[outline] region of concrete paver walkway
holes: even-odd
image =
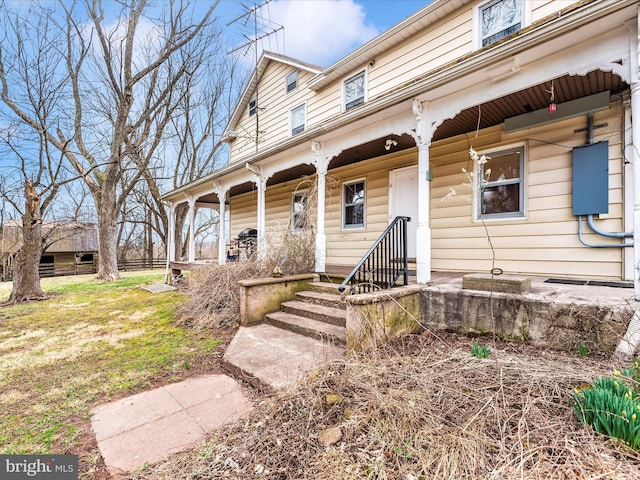
[[[178,452],[195,443],[204,439],[207,433],[223,425],[234,421],[251,411],[253,405],[242,392],[237,381],[227,375],[211,375],[190,379],[145,392],[98,407],[93,410],[91,423],[102,455],[109,472],[114,476],[127,471],[131,471],[145,464],[152,464],[171,453]]]
[[[246,380],[257,386],[265,386],[275,389],[279,389],[300,379],[301,375],[306,374],[324,364],[337,360],[344,359],[346,355],[346,347],[342,345],[336,345],[327,341],[311,338],[266,324],[261,324],[250,327],[240,327],[234,338],[226,350],[223,358],[227,369],[233,372],[236,377]]]

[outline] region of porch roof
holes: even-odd
[[[620,0],[609,2],[602,0],[594,0],[589,2],[574,4],[559,15],[555,15],[525,29],[515,36],[506,38],[496,45],[479,50],[446,66],[425,73],[391,91],[385,92],[362,105],[320,124],[311,127],[304,132],[271,147],[239,159],[204,177],[184,185],[163,195],[163,199],[170,201],[183,200],[187,192],[196,191],[218,179],[245,168],[245,164],[257,162],[289,149],[309,142],[325,134],[405,101],[409,101],[423,93],[444,89],[455,90],[455,81],[484,69],[488,69],[511,62],[515,55],[538,46],[580,27],[596,21],[606,15],[615,13],[636,4],[635,0]],[[548,85],[539,84],[480,105],[482,111],[481,128],[499,124],[506,118],[546,107],[549,101]],[[584,96],[609,90],[613,94],[623,92],[629,86],[612,72],[595,71],[583,77],[576,75],[565,75],[557,79],[556,101],[560,103]],[[477,126],[477,105],[473,105],[453,118],[445,120],[435,133],[433,140],[445,138],[475,130]],[[444,4],[447,0],[434,2],[433,6],[427,7],[419,12],[424,13]],[[411,21],[417,14],[399,24]]]

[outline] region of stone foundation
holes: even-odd
[[[625,332],[634,310],[628,305],[604,306],[592,303],[557,301],[547,299],[543,297],[536,298],[505,293],[459,290],[447,291],[425,288],[421,293],[421,318],[425,328],[478,335],[496,335],[504,340],[522,342],[564,350],[573,350],[580,344],[588,345],[590,352],[612,353]]]

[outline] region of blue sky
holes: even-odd
[[[261,48],[290,56],[306,62],[326,67],[338,60],[356,48],[414,13],[427,4],[431,0],[271,0],[260,12],[263,33],[285,27],[261,41]],[[220,19],[222,25],[236,18],[246,11],[242,5],[252,7],[253,3],[230,0],[222,0],[215,13]],[[246,43],[253,22],[245,27],[241,20],[225,27],[231,46],[239,46]]]

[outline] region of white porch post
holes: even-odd
[[[188,253],[188,262],[195,262],[195,225],[196,201],[196,197],[190,194],[188,196],[188,204],[189,210],[188,214],[189,218],[189,230]]]
[[[322,146],[320,142],[316,141],[312,141],[311,148],[315,155],[314,164],[316,169],[317,181],[317,201],[315,251],[315,272],[326,272],[326,245],[325,222],[325,208],[326,176],[329,160],[322,155]]]
[[[218,182],[215,191],[219,200],[219,227],[218,238],[219,242],[218,249],[218,263],[221,265],[226,263],[227,252],[226,251],[226,224],[225,220],[226,210],[226,203],[227,189],[222,187]]]
[[[169,205],[169,224],[167,238],[166,242],[167,246],[167,258],[169,262],[175,261],[175,230],[176,222],[175,215],[176,205],[172,201]]]
[[[266,239],[265,235],[266,221],[266,209],[265,205],[266,185],[270,175],[264,175],[262,168],[258,166],[254,166],[246,162],[245,166],[248,170],[255,174],[257,178],[255,182],[258,188],[258,195],[257,204],[258,208],[257,215],[258,245],[258,255],[259,259],[264,259],[266,255]]]
[[[430,187],[431,175],[429,161],[429,150],[432,134],[432,128],[429,116],[429,104],[424,105],[416,98],[413,103],[413,112],[416,118],[416,124],[415,137],[418,150],[418,223],[416,235],[416,268],[417,282],[423,284],[431,281],[431,240],[430,217]]]
[[[640,82],[636,81],[631,84],[632,132],[632,147],[630,150],[632,154],[633,164],[633,222],[634,276],[634,295],[636,300],[640,300],[640,150]]]

